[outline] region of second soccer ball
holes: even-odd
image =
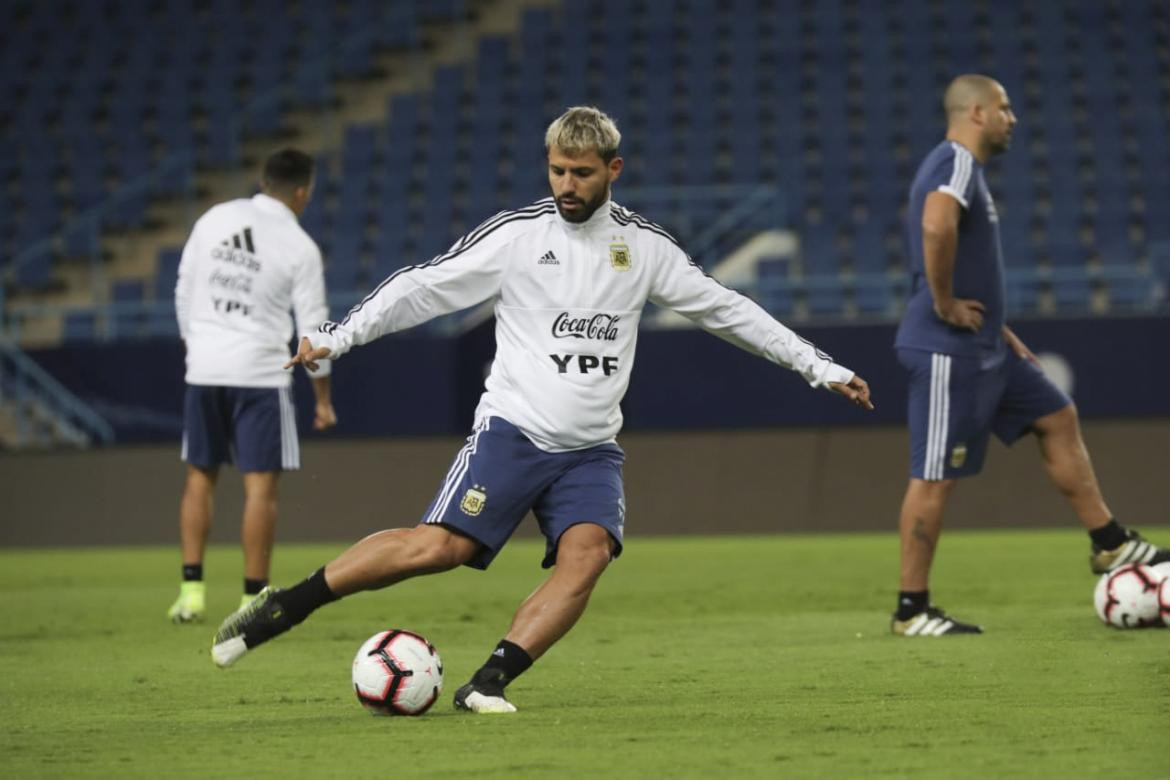
[[[1128,564],[1103,575],[1098,582],[1094,594],[1094,604],[1097,614],[1103,622],[1119,628],[1134,628],[1162,625],[1158,595],[1163,578],[1159,572],[1143,564]]]

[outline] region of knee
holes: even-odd
[[[909,499],[937,505],[945,503],[957,483],[955,479],[933,480],[916,480],[912,481],[909,495]]]
[[[576,574],[583,579],[590,580],[596,579],[605,569],[611,560],[613,543],[607,532],[598,526],[592,526],[597,529],[597,533],[581,533],[571,536],[567,532],[563,537],[558,547],[556,563],[558,569]]]
[[[217,468],[205,469],[192,466],[188,466],[185,487],[186,492],[193,495],[211,495],[215,489],[217,474]]]
[[[1079,418],[1075,404],[1071,403],[1057,411],[1041,418],[1035,423],[1035,430],[1041,437],[1064,436],[1076,436],[1079,428]]]
[[[439,572],[455,568],[467,562],[475,552],[478,544],[469,539],[458,535],[444,529],[432,526],[418,526],[406,532],[402,553],[409,568],[419,571]]]

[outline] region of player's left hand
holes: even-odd
[[[1007,345],[1017,356],[1034,364],[1038,364],[1037,358],[1010,328],[1005,325],[1002,330],[1003,336]]]
[[[829,389],[844,396],[860,407],[870,410],[875,408],[871,400],[869,386],[861,377],[855,374],[848,383],[828,383]]]

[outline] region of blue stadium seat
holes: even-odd
[[[157,259],[156,272],[154,282],[154,297],[156,301],[167,300],[173,298],[178,276],[178,269],[182,253],[182,248],[167,248],[159,251]]]
[[[1106,280],[1106,287],[1109,306],[1112,313],[1125,314],[1123,313],[1150,311],[1156,306],[1157,287],[1150,279],[1134,274],[1128,274],[1115,278]]]
[[[1053,301],[1058,311],[1068,311],[1087,312],[1090,308],[1092,293],[1092,283],[1086,265],[1058,268],[1053,272],[1051,283]]]
[[[805,279],[806,300],[809,316],[816,318],[834,318],[842,316],[845,303],[845,290],[839,279],[832,276],[818,276]]]
[[[88,310],[80,312],[70,312],[65,315],[63,322],[63,331],[62,336],[65,343],[76,343],[93,341],[97,334],[96,315]]]
[[[857,276],[853,288],[853,301],[859,315],[880,317],[892,314],[895,301],[893,284],[888,276],[884,274],[866,274]]]
[[[1039,310],[1041,296],[1045,286],[1035,275],[1022,278],[1014,278],[1009,274],[1006,287],[1007,297],[1006,305],[1009,316],[1034,313]]]
[[[111,303],[115,306],[111,324],[115,338],[137,338],[142,336],[148,318],[141,307],[145,299],[143,283],[140,279],[114,281],[111,287]]]

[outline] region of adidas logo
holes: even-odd
[[[498,648],[493,651],[492,655],[496,657],[504,657],[504,648]]]
[[[236,249],[244,249],[248,252],[254,254],[255,249],[252,237],[252,232],[250,227],[246,227],[242,232],[234,234],[229,238],[222,241],[221,244],[225,246],[232,246]]]
[[[554,253],[550,250],[538,259],[538,265],[558,265],[560,264]]]

